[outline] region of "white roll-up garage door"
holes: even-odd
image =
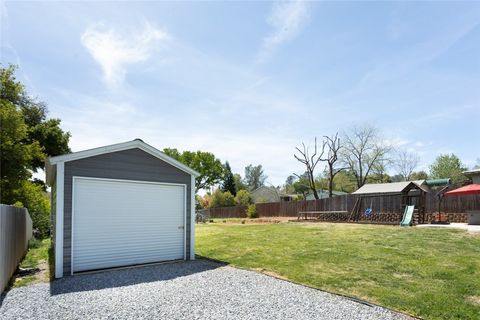
[[[72,268],[73,272],[180,259],[184,259],[185,225],[185,185],[179,185],[129,181],[74,177],[73,182]]]

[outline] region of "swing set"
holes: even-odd
[[[425,200],[426,190],[421,188],[416,184],[412,182],[408,183],[398,183],[398,189],[394,185],[397,183],[385,184],[365,185],[366,188],[360,189],[354,193],[357,197],[349,217],[349,222],[372,221],[375,215],[385,213],[385,207],[389,210],[396,206],[394,203],[398,201],[398,197],[401,196],[401,205],[399,209],[403,211],[402,225],[412,225],[414,218],[416,223],[423,223],[425,210]]]

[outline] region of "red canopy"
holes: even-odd
[[[446,196],[465,195],[467,195],[480,194],[480,184],[472,184],[453,190],[449,191],[444,194]]]

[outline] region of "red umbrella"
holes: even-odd
[[[463,195],[467,195],[480,194],[480,184],[472,184],[453,190],[449,191],[443,194],[446,196],[453,196],[457,195],[458,196]]]

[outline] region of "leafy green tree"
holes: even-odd
[[[285,193],[290,194],[295,193],[295,191],[293,187],[293,185],[298,178],[294,175],[293,174],[288,176],[285,182]]]
[[[267,178],[267,177],[264,173],[262,166],[262,165],[253,166],[251,164],[246,167],[245,168],[245,182],[248,187],[250,190],[254,190],[264,185]]]
[[[240,174],[234,174],[233,177],[234,177],[234,181],[236,188],[237,192],[241,190],[248,190],[248,187],[244,182]]]
[[[424,180],[428,179],[428,174],[424,171],[416,171],[418,172],[413,172],[410,177],[411,180]]]
[[[353,192],[358,189],[357,188],[357,183],[354,175],[348,170],[347,170],[340,172],[334,179],[334,186],[335,190],[349,193]]]
[[[44,182],[40,180],[30,181],[31,173],[44,166],[45,157],[71,152],[67,145],[71,134],[60,129],[60,119],[47,119],[47,109],[45,104],[29,96],[25,88],[15,77],[16,66],[8,67],[0,67],[0,202],[7,204],[21,204],[28,209],[32,218],[34,228],[39,230],[42,235],[47,236],[49,229],[49,201],[45,194],[45,187]]]
[[[401,182],[405,181],[405,180],[404,176],[400,174],[396,174],[396,175],[391,176],[391,182]]]
[[[18,112],[22,115],[24,123],[27,128],[27,133],[22,142],[26,144],[33,144],[38,143],[41,149],[41,152],[32,153],[29,168],[30,170],[35,171],[39,168],[44,168],[44,161],[47,156],[53,156],[72,152],[68,146],[70,135],[68,132],[64,132],[60,127],[60,119],[47,119],[47,115],[48,111],[45,103],[29,96],[24,86],[16,80],[15,75],[16,67],[12,65],[6,68],[0,68],[0,80],[1,78],[0,96],[2,103],[2,108],[6,104],[13,105]]]
[[[300,194],[305,198],[310,189],[309,182],[308,180],[304,179],[299,179],[299,180],[293,183],[293,188],[296,194]]]
[[[235,203],[238,205],[248,205],[252,203],[253,203],[253,201],[250,193],[246,190],[239,190],[235,198]]]
[[[200,173],[200,176],[196,178],[196,188],[197,190],[209,188],[219,183],[223,179],[224,175],[225,169],[220,160],[215,157],[212,153],[208,152],[198,151],[194,152],[190,151],[185,151],[181,154],[176,148],[166,148],[162,151],[167,155],[181,162]]]
[[[442,154],[437,157],[435,161],[430,167],[430,176],[432,179],[449,178],[451,179],[453,184],[457,185],[462,183],[467,180],[467,177],[462,173],[467,170],[467,169],[456,155],[452,154]]]
[[[385,173],[372,173],[368,176],[367,181],[369,183],[389,183],[393,182],[393,181],[392,177]],[[402,181],[404,181],[403,179]]]
[[[15,189],[15,198],[18,199],[14,205],[23,206],[27,208],[32,220],[32,224],[40,233],[41,237],[46,237],[49,233],[50,223],[49,219],[50,207],[50,202],[47,194],[43,191],[42,186],[27,180],[23,180],[21,188]]]
[[[224,207],[235,206],[235,199],[231,193],[227,191],[228,192],[224,192],[219,189],[218,189],[213,193],[211,202],[210,207],[214,208],[219,207]]]
[[[235,180],[229,164],[228,161],[225,164],[224,179],[222,185],[222,191],[228,191],[235,197],[237,194],[236,186],[235,184]]]
[[[24,122],[21,114],[12,103],[3,99],[0,102],[0,154],[1,158],[0,165],[1,170],[0,189],[0,201],[5,204],[12,204],[19,200],[15,196],[15,192],[22,187],[22,183],[31,177],[32,161],[43,154],[40,146],[38,142],[29,143],[24,141],[27,139],[28,129]]]

